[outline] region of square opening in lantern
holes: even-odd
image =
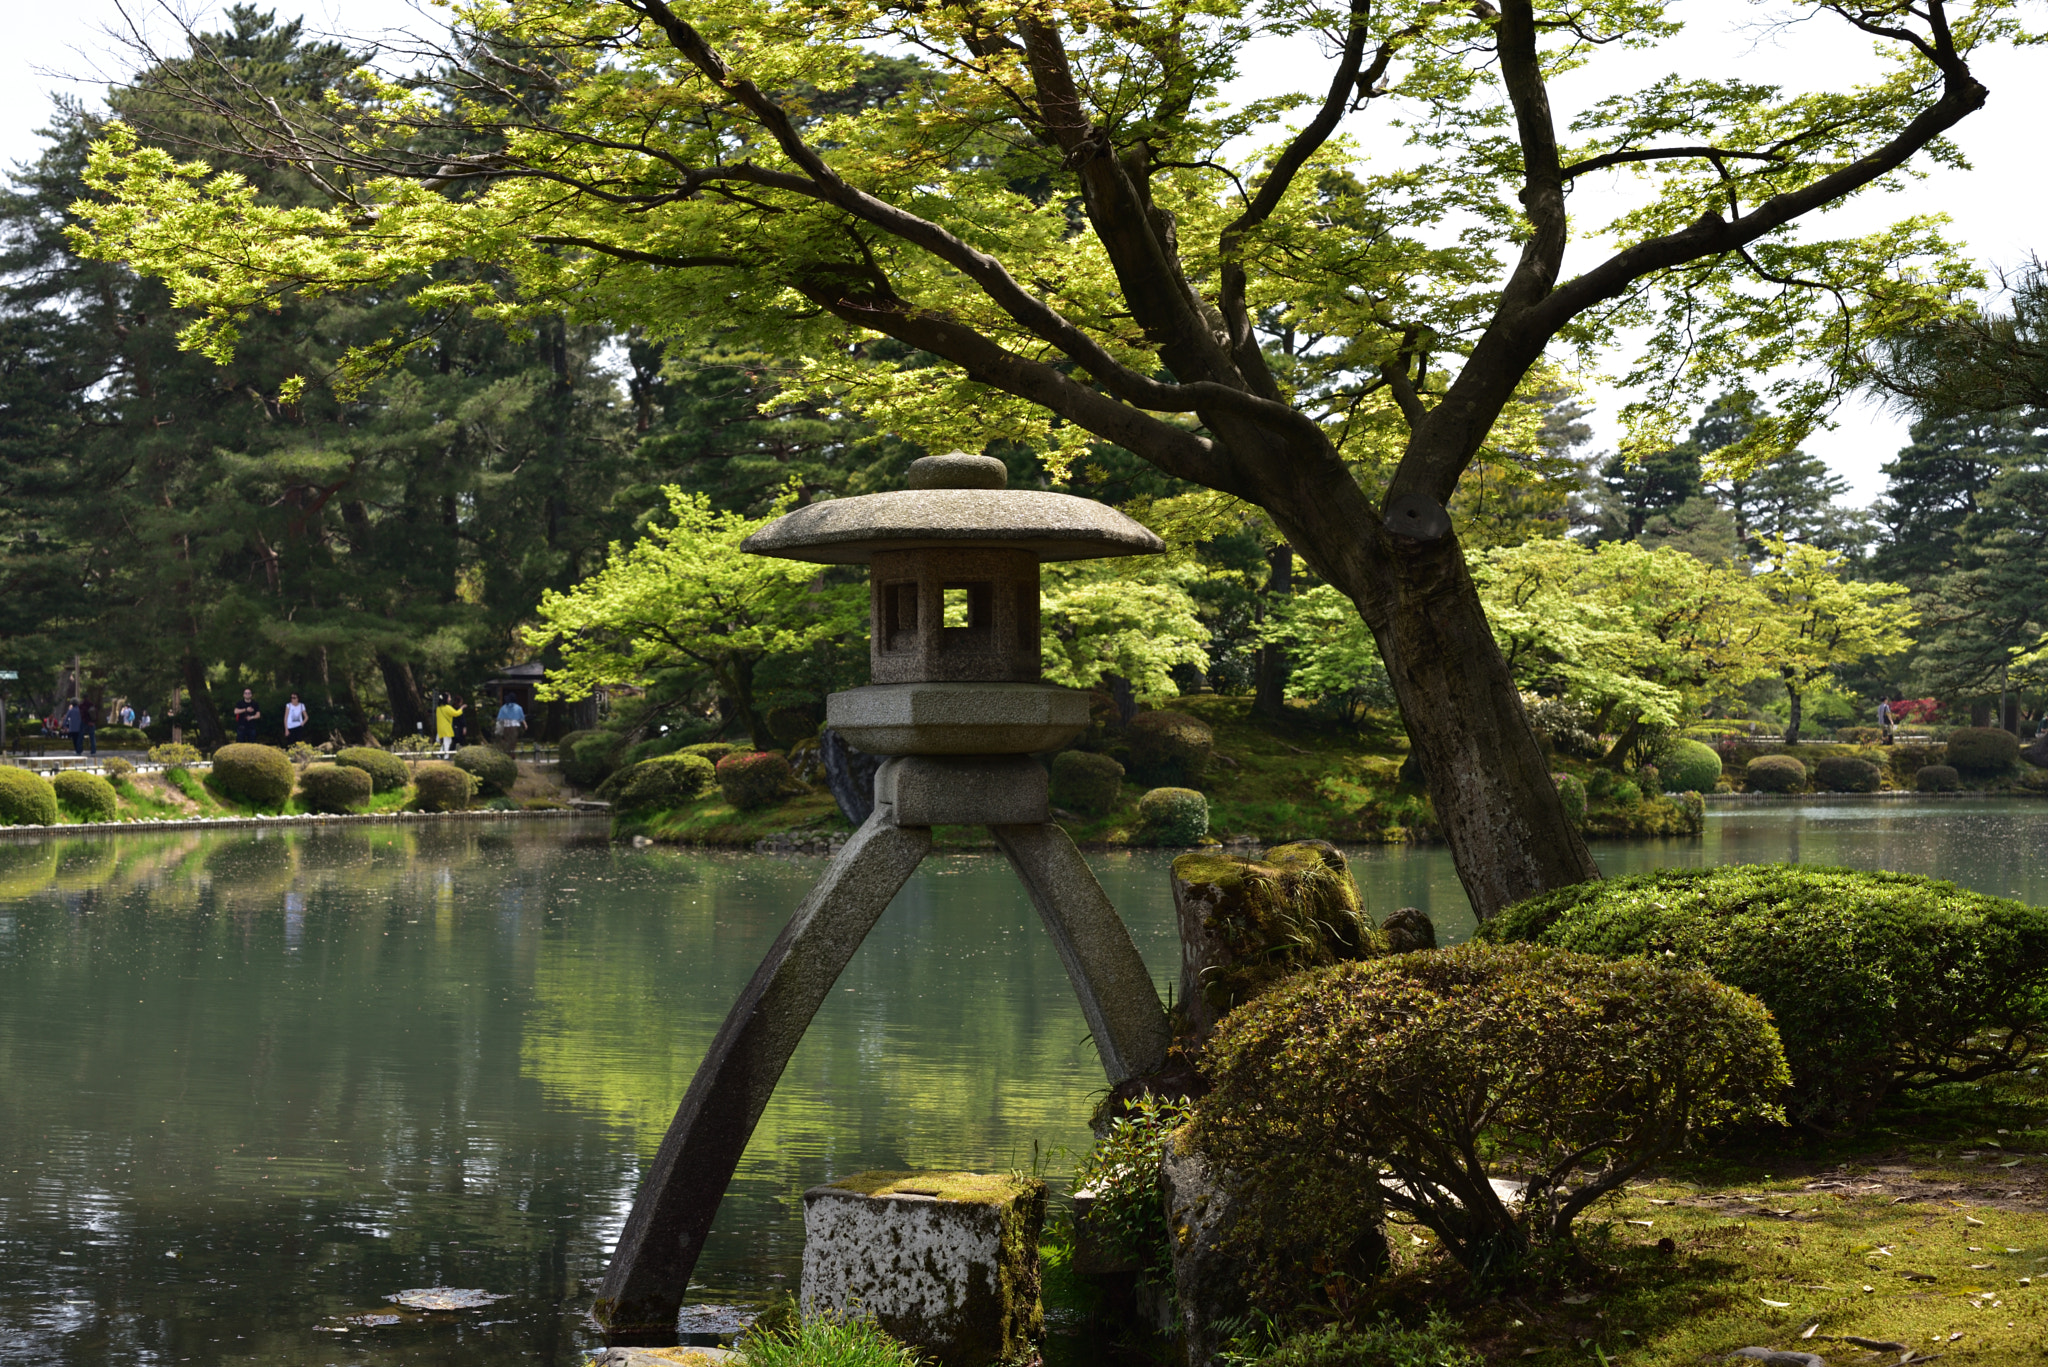
[[[918,627],[918,584],[914,581],[898,581],[887,584],[882,597],[884,621],[881,625],[881,637],[884,651],[907,651],[916,648]]]
[[[942,648],[948,645],[961,646],[977,645],[989,640],[993,633],[993,584],[983,583],[950,583],[942,586],[943,614],[941,640]]]

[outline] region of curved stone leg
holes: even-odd
[[[593,1311],[612,1344],[673,1344],[681,1300],[725,1190],[780,1076],[825,997],[872,927],[930,849],[929,828],[894,826],[892,808],[880,802],[791,918],[727,1017],[695,1075],[636,1198],[613,1255]]]
[[[1068,973],[1112,1085],[1159,1070],[1171,1039],[1165,1010],[1129,932],[1075,846],[1058,824],[991,826],[992,833],[1024,883]]]

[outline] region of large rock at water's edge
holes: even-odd
[[[1035,1179],[954,1172],[867,1172],[804,1192],[806,1239],[799,1301],[804,1315],[828,1312],[871,1315],[888,1334],[921,1350],[946,1367],[973,1367],[1027,1357],[1043,1334],[1038,1244],[1046,1207],[1046,1186]]]
[[[1207,851],[1183,855],[1174,861],[1171,880],[1182,947],[1182,972],[1178,1000],[1196,1039],[1205,1038],[1223,1015],[1278,980],[1302,969],[1384,953],[1384,939],[1363,914],[1361,900],[1341,852],[1326,841],[1303,841],[1271,848],[1255,861]]]
[[[1204,1161],[1196,1154],[1169,1152],[1161,1167],[1175,1286],[1175,1301],[1188,1367],[1213,1367],[1228,1336],[1221,1322],[1242,1320],[1249,1308],[1242,1259],[1226,1247],[1226,1238],[1236,1214],[1235,1200],[1213,1177]]]
[[[867,820],[874,807],[874,779],[883,757],[852,749],[837,732],[828,728],[821,733],[819,747],[826,784],[845,819],[857,828]]]

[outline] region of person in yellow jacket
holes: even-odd
[[[444,753],[451,752],[454,746],[455,726],[456,719],[463,714],[463,709],[455,704],[455,700],[447,695],[443,695],[435,714],[436,726],[436,737],[440,750]]]

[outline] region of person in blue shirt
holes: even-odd
[[[498,741],[508,753],[515,753],[520,735],[526,724],[525,713],[514,696],[506,695],[495,717]]]

